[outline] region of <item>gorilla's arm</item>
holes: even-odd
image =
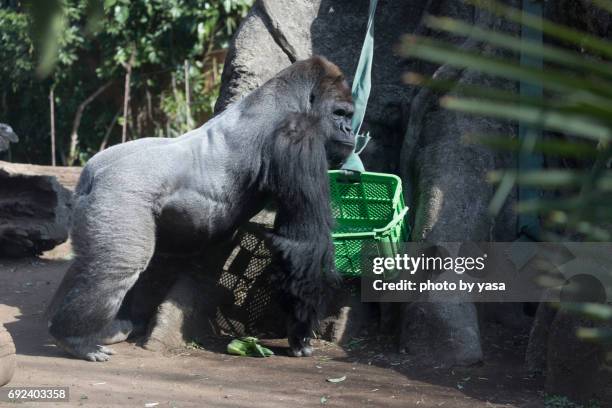
[[[269,167],[268,180],[269,187],[276,192],[278,207],[274,233],[269,237],[269,241],[283,294],[283,303],[290,315],[288,327],[290,350],[294,356],[311,356],[310,339],[318,321],[318,314],[322,309],[322,293],[336,281],[334,266],[334,255],[331,237],[332,219],[331,215],[325,147],[320,137],[321,131],[320,120],[305,114],[294,114],[289,116],[277,132],[269,156],[273,160]]]

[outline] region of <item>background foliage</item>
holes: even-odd
[[[57,150],[56,158],[59,164],[81,164],[103,147],[121,141],[121,125],[127,120],[128,139],[150,136],[176,136],[204,122],[211,114],[217,96],[221,70],[228,42],[253,0],[48,0],[42,1],[0,0],[0,121],[11,125],[20,137],[20,142],[11,148],[12,161],[46,164],[51,163],[49,91],[54,91]],[[74,159],[70,159],[70,138],[78,106],[106,85],[84,109],[78,130],[78,139]],[[124,82],[128,63],[132,68],[128,117],[123,117]],[[186,71],[189,78],[191,102],[188,108],[185,84]]]

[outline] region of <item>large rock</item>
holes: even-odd
[[[412,99],[407,129],[402,148],[400,170],[408,200],[413,204],[414,213],[412,240],[438,243],[472,241],[511,241],[515,239],[515,220],[509,204],[495,220],[489,215],[488,208],[494,193],[494,187],[486,182],[486,174],[494,169],[512,167],[508,155],[502,155],[482,146],[466,143],[465,136],[472,134],[480,135],[499,134],[511,137],[517,134],[517,128],[510,124],[482,117],[472,116],[446,110],[439,106],[438,101],[441,95],[424,88]],[[442,358],[442,363],[461,365],[473,364],[482,359],[477,311],[473,306],[459,303],[423,303],[406,309],[400,342],[400,346],[410,350],[412,344],[424,337],[431,340],[425,343],[430,353],[438,353]],[[459,85],[516,90],[516,83],[488,77],[477,71],[460,69],[447,65],[441,65],[432,73],[435,78],[456,81]],[[519,28],[476,9],[470,19],[472,24],[485,28],[516,33]],[[456,45],[461,49],[492,57],[499,57],[500,52],[469,40]]]
[[[262,0],[257,2],[236,33],[226,60],[220,96],[217,102],[216,111],[221,111],[231,102],[239,99],[295,61],[316,54],[326,56],[340,67],[351,82],[356,68],[367,24],[368,2],[345,0],[304,0],[289,2]],[[376,19],[376,52],[373,69],[372,92],[364,126],[372,132],[373,141],[365,154],[365,160],[369,170],[396,171],[399,158],[399,147],[405,126],[403,112],[411,99],[414,89],[402,83],[402,75],[411,67],[416,67],[416,62],[407,62],[398,57],[395,49],[401,34],[415,30],[426,8],[422,1],[381,0],[379,4]],[[445,2],[445,9],[453,12],[456,8],[450,2]]]
[[[2,324],[0,324],[0,387],[8,383],[12,379],[15,369],[16,364],[15,353],[15,346],[11,337]]]
[[[0,162],[0,256],[24,256],[37,255],[67,240],[68,236],[71,207],[71,192],[60,184],[54,176],[41,173],[38,166]]]
[[[367,170],[398,173],[409,184],[404,187],[415,217],[413,239],[433,242],[507,240],[514,237],[514,223],[508,206],[497,220],[491,220],[486,210],[494,189],[484,181],[487,171],[507,165],[508,160],[483,148],[465,145],[461,138],[467,133],[500,133],[513,136],[517,129],[504,123],[470,117],[442,110],[437,103],[439,95],[402,83],[402,75],[410,70],[457,80],[464,84],[513,88],[514,84],[492,79],[474,71],[465,71],[398,57],[397,46],[402,34],[432,35],[421,23],[424,14],[441,14],[465,20],[475,25],[516,32],[517,28],[485,13],[479,12],[464,2],[452,0],[411,1],[401,0],[381,0],[378,4],[375,27],[375,52],[372,75],[372,88],[364,128],[370,131],[373,139],[362,155]],[[290,7],[282,1],[262,0],[256,3],[235,36],[225,65],[221,93],[215,110],[220,111],[229,103],[238,99],[296,60],[307,57],[310,53],[324,55],[339,66],[352,82],[367,24],[368,2],[347,0],[304,0],[292,2]],[[414,327],[424,330],[434,358],[449,364],[471,364],[482,359],[476,310],[472,305],[457,304],[425,304],[401,308],[400,329],[401,349],[411,349],[411,342],[416,342]],[[446,38],[461,47],[493,56],[494,52],[478,44],[455,38]]]
[[[549,327],[549,332],[547,348],[546,381],[546,392],[552,395],[563,395],[580,402],[599,401],[605,404],[612,403],[612,373],[609,365],[612,360],[612,345],[599,342],[586,341],[578,338],[576,334],[579,328],[604,327],[608,329],[612,328],[612,323],[600,324],[564,311],[558,311]]]
[[[210,248],[201,255],[187,258],[156,256],[137,283],[132,294],[132,315],[139,320],[148,321],[148,332],[143,347],[152,350],[169,350],[183,347],[193,342],[205,342],[210,335],[253,336],[268,338],[282,338],[286,336],[286,317],[284,308],[278,301],[278,294],[273,278],[270,254],[260,233],[262,229],[270,226],[270,213],[264,212],[237,233],[233,239]],[[342,343],[358,333],[367,317],[367,305],[360,303],[356,291],[346,290],[329,294],[330,303],[321,325],[321,337],[337,343]],[[256,222],[268,218],[264,224]]]

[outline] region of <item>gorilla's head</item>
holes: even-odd
[[[314,66],[319,68],[319,81],[309,94],[309,107],[316,116],[320,117],[328,131],[326,135],[321,135],[326,138],[325,144],[328,163],[331,168],[339,168],[353,151],[355,146],[355,136],[352,130],[351,123],[354,111],[353,103],[350,89],[341,70],[334,64],[322,57],[314,57],[309,60]]]
[[[339,168],[353,151],[355,146],[355,136],[352,131],[351,122],[354,110],[351,91],[342,72],[337,66],[321,56],[315,56],[306,60],[298,61],[280,73],[277,77],[287,89],[288,93],[292,94],[293,98],[283,98],[285,102],[289,102],[286,108],[306,113],[319,119],[319,137],[324,138],[327,160],[330,168]]]

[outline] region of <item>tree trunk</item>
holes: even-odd
[[[99,88],[82,102],[77,109],[73,123],[70,140],[71,140],[69,153],[68,160],[68,165],[72,165],[76,157],[76,151],[78,144],[78,129],[80,125],[82,118],[83,113],[86,107],[111,85],[113,81],[109,81],[103,85]]]
[[[56,166],[56,143],[55,120],[55,114],[54,91],[54,87],[52,86],[50,90],[49,96],[50,110],[50,121],[51,143],[51,162],[52,166]]]
[[[184,64],[185,86],[186,111],[186,123],[189,128],[193,127],[192,126],[192,120],[190,104],[191,102],[190,86],[189,69],[190,65],[188,60],[185,60]]]
[[[128,115],[130,98],[130,91],[131,81],[132,67],[134,62],[135,56],[133,52],[128,63],[123,65],[126,70],[124,89],[124,93],[123,116],[124,120],[122,126],[122,143],[125,143],[127,139]]]
[[[104,136],[103,140],[100,145],[99,152],[103,151],[108,143],[110,136],[115,125],[116,124],[121,113],[121,109],[119,109],[107,129]]]

